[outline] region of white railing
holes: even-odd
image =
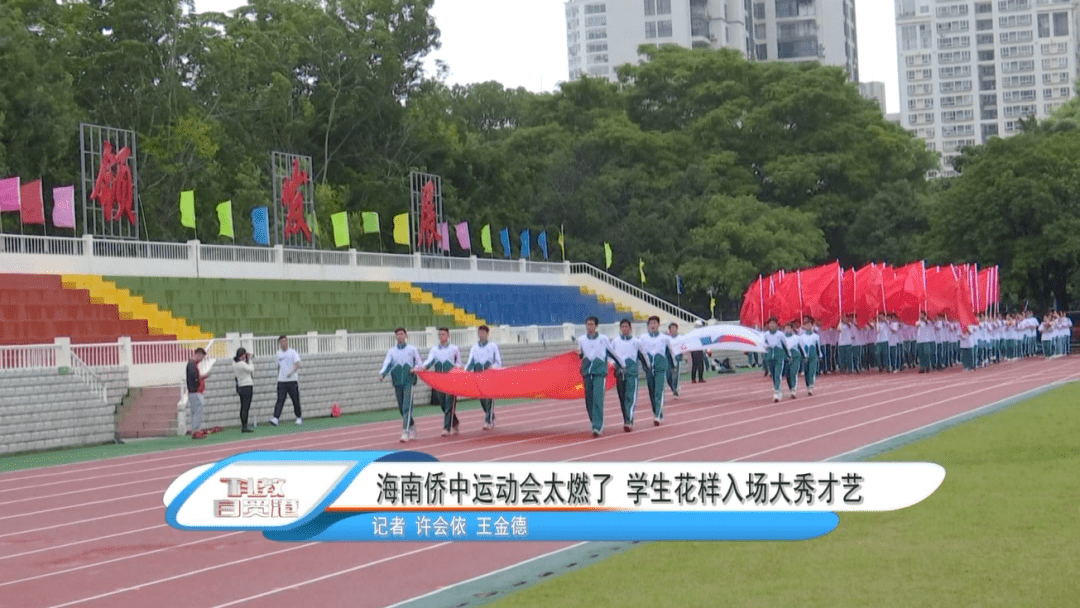
[[[608,284],[637,298],[683,322],[692,323],[698,323],[704,320],[700,317],[668,302],[640,288],[586,263],[571,263],[570,268],[570,274],[586,274]]]
[[[85,242],[81,239],[66,237],[58,237],[0,234],[0,253],[47,255],[83,256]]]
[[[94,372],[86,363],[73,353],[71,353],[70,358],[71,364],[70,368],[73,374],[97,396],[106,404],[108,403],[108,393],[106,385],[99,375]]]
[[[58,367],[58,354],[61,348],[55,344],[37,344],[32,345],[0,346],[0,370],[23,369],[41,369]]]

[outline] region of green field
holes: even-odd
[[[923,503],[898,512],[842,514],[838,529],[822,539],[795,543],[651,543],[617,554],[604,561],[549,580],[489,604],[490,608],[527,608],[616,606],[620,608],[749,607],[761,608],[1060,607],[1080,605],[1080,384],[1073,383],[994,414],[987,415],[875,458],[882,461],[928,461],[942,464],[948,471],[943,485]]]

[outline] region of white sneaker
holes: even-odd
[[[781,399],[781,394],[780,392],[776,392],[775,394],[774,392],[774,403],[779,402]]]
[[[401,443],[405,443],[409,441],[409,435],[406,431],[405,433],[403,433],[399,440]]]
[[[807,390],[807,394],[808,396],[812,396],[813,394],[813,389],[811,388]]]
[[[272,417],[269,421],[271,425],[275,426],[275,427],[279,425],[279,421],[277,417]]]
[[[302,425],[302,418],[298,418],[295,420],[295,424],[298,425]]]
[[[416,439],[417,437],[417,431],[415,427],[413,427],[409,432],[408,434],[410,439]]]

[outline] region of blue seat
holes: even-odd
[[[627,316],[611,304],[600,303],[596,297],[583,294],[578,288],[571,286],[549,285],[469,284],[437,283],[418,283],[416,286],[492,324],[501,325],[559,325],[565,323],[581,324],[587,316],[595,315],[604,323],[615,323]]]

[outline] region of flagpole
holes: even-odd
[[[761,328],[765,328],[765,317],[763,291],[763,277],[759,272],[759,287],[760,309],[759,314],[760,318]]]

